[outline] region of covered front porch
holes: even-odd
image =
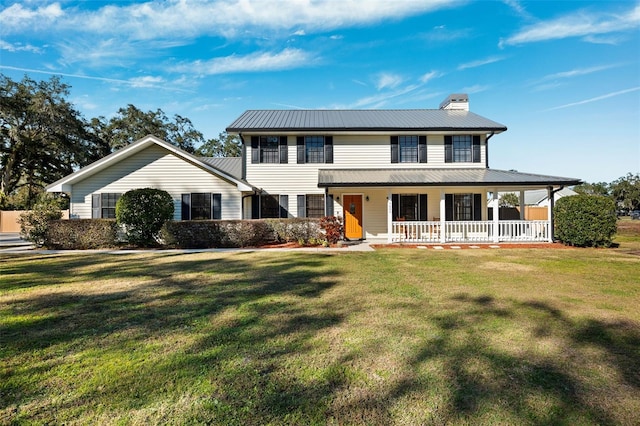
[[[553,202],[548,205],[547,220],[525,220],[524,191],[545,188],[552,200],[554,192],[567,185],[578,184],[579,180],[488,169],[440,170],[431,169],[411,170],[320,170],[320,186],[325,186],[327,192],[337,203],[336,214],[344,216],[345,229],[362,229],[360,239],[383,239],[390,243],[435,244],[458,243],[553,242]],[[513,192],[520,197],[519,216],[500,219],[499,192]],[[363,200],[362,204],[352,203],[353,198]]]

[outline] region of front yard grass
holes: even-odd
[[[637,424],[640,401],[640,256],[624,252],[624,244],[618,249],[521,249],[442,251],[384,249],[371,253],[288,253],[278,252],[177,254],[173,253],[69,255],[0,255],[0,424],[434,424]]]

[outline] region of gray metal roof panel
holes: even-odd
[[[468,111],[461,110],[416,109],[412,110],[248,110],[227,127],[228,132],[315,130],[339,131],[432,130],[461,130],[506,131],[506,126]]]
[[[354,186],[440,186],[444,185],[453,186],[484,186],[491,185],[508,186],[531,185],[575,185],[580,183],[579,179],[491,169],[449,169],[439,168],[435,169],[424,168],[420,169],[341,169],[319,170],[318,177],[318,187]]]
[[[198,157],[201,161],[241,181],[242,169],[242,158],[238,157]]]

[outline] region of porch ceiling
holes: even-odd
[[[535,187],[576,185],[580,183],[580,179],[534,174],[492,169],[462,169],[425,168],[421,169],[331,169],[319,170],[318,187],[351,187],[374,186],[481,186],[516,187],[531,186]]]

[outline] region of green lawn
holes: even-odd
[[[370,425],[407,424],[637,424],[640,407],[640,260],[633,247],[640,247],[640,233],[633,229],[623,236],[618,249],[519,249],[442,251],[410,249],[385,249],[370,253],[284,253],[280,252],[180,254],[168,253],[106,255],[0,255],[0,424],[366,424]]]

